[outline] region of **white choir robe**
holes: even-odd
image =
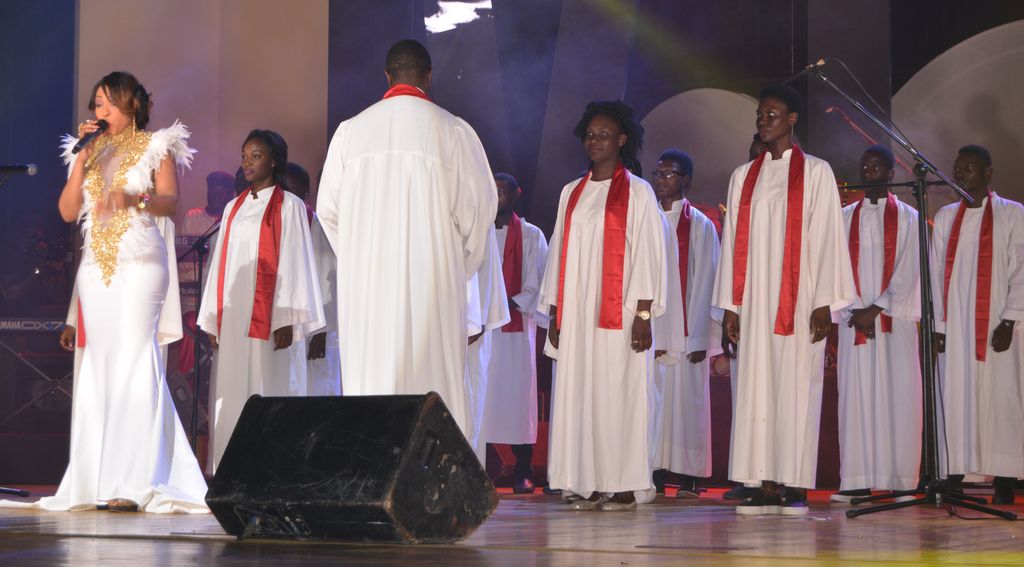
[[[335,255],[319,221],[319,216],[314,216],[310,228],[312,245],[320,287],[324,304],[325,328],[318,331],[326,333],[326,349],[324,358],[303,361],[307,366],[307,383],[306,394],[312,396],[342,395],[340,356],[337,329],[336,273],[338,268]],[[298,348],[292,354],[299,353]]]
[[[587,497],[594,491],[605,493],[651,491],[650,430],[650,389],[654,371],[653,348],[638,354],[631,349],[632,325],[638,300],[652,300],[652,317],[665,313],[667,267],[664,227],[654,193],[647,182],[631,174],[623,278],[622,329],[599,329],[605,208],[611,181],[588,181],[573,214],[566,256],[563,305],[559,306],[562,320],[557,351],[547,340],[544,353],[557,360],[549,441],[548,486]],[[540,294],[539,309],[542,313],[558,303],[559,269],[565,209],[577,179],[563,188]]]
[[[833,313],[853,302],[856,296],[837,186],[830,166],[821,159],[805,154],[804,177],[805,182],[799,288],[794,316],[794,335],[786,336],[774,334],[781,279],[787,204],[790,149],[779,160],[765,159],[753,193],[750,211],[748,263],[742,307],[732,302],[733,264],[736,226],[744,179],[752,162],[738,167],[731,176],[723,234],[722,253],[716,276],[713,306],[739,314],[740,334],[729,466],[729,479],[751,485],[769,480],[796,487],[813,488],[815,484],[826,339],[812,344],[809,321],[811,313],[817,307],[828,306]]]
[[[884,216],[886,201],[881,198],[876,205],[865,199],[861,206],[859,228],[859,268],[860,298],[841,311],[838,323],[838,404],[841,490],[872,488],[888,490],[907,490],[915,488],[918,482],[921,453],[922,409],[922,388],[919,358],[917,322],[920,318],[920,273],[917,210],[899,200],[898,228],[893,273],[886,291],[881,290],[884,259]],[[855,345],[855,330],[848,325],[853,310],[876,305],[884,309],[884,314],[892,317],[892,333],[882,333],[880,317],[876,318],[874,338],[859,346]],[[856,203],[842,210],[848,235]]]
[[[681,217],[683,200],[677,200],[665,214],[668,224],[668,299],[666,313],[655,321],[656,338],[655,349],[667,351],[657,361],[655,378],[658,398],[652,467],[695,477],[709,477],[711,473],[711,433],[709,363],[711,356],[720,352],[720,341],[713,343],[712,338],[720,339],[720,333],[713,333],[714,324],[711,315],[711,300],[720,247],[719,240],[714,224],[696,208],[692,208],[687,267],[686,327],[683,323],[681,283],[679,271],[679,250],[676,230]],[[687,358],[690,353],[705,351],[706,355],[703,361],[693,365]]]
[[[511,321],[501,265],[502,250],[498,247],[493,226],[488,235],[488,246],[480,268],[467,285],[468,318],[467,331],[469,337],[482,332],[482,336],[472,344],[468,345],[464,380],[468,406],[466,410],[469,417],[467,429],[463,431],[481,463],[486,464],[486,442],[481,437],[487,391],[487,368],[491,354],[491,338],[492,332]]]
[[[467,431],[469,415],[464,380],[466,353],[466,281],[479,269],[497,207],[496,189],[484,150],[475,132],[467,123],[429,101],[410,96],[396,96],[378,102],[339,126],[331,142],[318,193],[317,213],[338,258],[338,315],[343,387],[345,395],[378,395],[439,393],[463,432]]]
[[[931,250],[932,290],[937,332],[945,334],[945,353],[939,355],[939,452],[942,475],[971,474],[1024,478],[1024,330],[1020,322],[1024,320],[1024,207],[1019,203],[996,196],[993,201],[992,290],[990,298],[986,362],[977,362],[975,351],[975,307],[980,227],[987,196],[980,207],[967,209],[962,221],[958,248],[950,279],[945,322],[942,303],[947,243],[958,204],[944,206],[935,216]],[[997,354],[991,347],[991,335],[1003,319],[1016,321],[1010,349]]]
[[[212,253],[211,267],[198,317],[200,328],[217,338],[219,344],[215,376],[211,383],[212,417],[209,473],[215,471],[246,401],[252,395],[275,396],[306,395],[306,337],[326,325],[305,205],[299,198],[285,191],[281,209],[280,255],[271,318],[271,336],[267,341],[248,337],[254,298],[261,223],[273,190],[264,189],[256,200],[248,195],[232,221],[225,274],[222,328],[217,327],[217,283],[219,278],[220,258],[226,226],[220,231]],[[291,325],[293,330],[293,343],[288,349],[274,350],[273,331]],[[226,204],[224,216],[226,223],[237,197]]]
[[[520,292],[511,297],[523,318],[523,332],[506,332],[499,328],[491,333],[491,354],[487,368],[487,390],[481,438],[484,443],[531,444],[536,443],[538,416],[536,354],[536,330],[538,326],[547,328],[547,317],[537,312],[539,292],[547,258],[548,245],[544,233],[537,227],[520,218],[522,231],[522,274]],[[507,226],[496,230],[498,249],[504,251],[508,230]]]

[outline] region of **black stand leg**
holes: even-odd
[[[0,487],[0,494],[12,495],[22,497],[26,497],[30,496],[30,492],[25,490]]]

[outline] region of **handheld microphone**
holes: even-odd
[[[73,154],[77,154],[95,138],[105,132],[109,126],[107,122],[101,119],[96,122],[98,129],[83,136],[73,148],[71,152]]]
[[[12,164],[10,165],[0,165],[0,174],[26,174],[31,176],[34,175],[38,172],[38,168],[36,164]]]
[[[798,73],[785,80],[782,84],[787,84],[799,78],[811,73],[815,71],[826,64],[826,60],[822,58],[813,63],[808,65]]]

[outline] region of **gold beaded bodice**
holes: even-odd
[[[119,247],[122,238],[127,231],[134,212],[125,209],[113,210],[109,203],[109,194],[113,191],[123,191],[126,184],[126,175],[129,169],[136,165],[148,147],[152,136],[151,132],[141,131],[129,126],[124,132],[99,137],[95,140],[91,154],[85,165],[85,181],[83,185],[90,218],[89,239],[90,248],[101,271],[104,284],[108,286],[117,268]]]

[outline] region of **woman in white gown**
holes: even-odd
[[[173,225],[167,218],[175,213],[177,205],[177,169],[189,166],[193,151],[185,144],[190,132],[179,123],[154,132],[144,130],[149,120],[150,96],[132,74],[116,72],[104,76],[94,87],[89,105],[96,118],[79,125],[79,136],[96,131],[101,119],[109,128],[74,156],[71,149],[78,139],[65,138],[64,157],[70,168],[69,178],[59,198],[59,211],[66,222],[81,221],[84,241],[83,254],[76,281],[79,300],[78,338],[86,343],[74,392],[69,464],[56,495],[28,505],[49,510],[78,510],[104,507],[117,511],[208,513],[204,500],[207,487],[196,459],[189,446],[165,380],[165,364],[158,345],[181,336],[180,309],[164,309],[169,293],[178,294],[172,256],[168,256],[167,238],[173,239]]]

